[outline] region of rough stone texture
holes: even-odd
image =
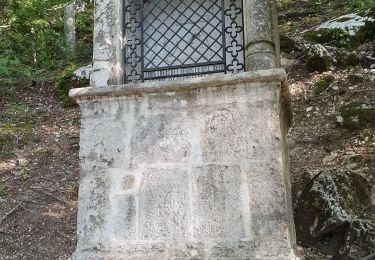
[[[113,84],[120,84],[123,78],[122,74],[123,70],[122,65],[123,56],[121,51],[123,42],[122,25],[122,1],[114,0],[95,0],[94,27],[93,65],[93,71],[90,78],[91,80],[90,86],[107,86]]]
[[[197,78],[178,81],[157,82],[108,87],[71,90],[71,96],[77,99],[82,111],[81,148],[81,171],[78,224],[78,244],[73,259],[280,259],[297,259],[293,249],[295,244],[285,140],[287,124],[284,102],[287,98],[285,88],[285,72],[281,70],[270,70],[229,75]]]
[[[332,64],[333,60],[332,56],[324,46],[320,44],[314,44],[310,45],[307,45],[306,48],[307,52],[306,53],[306,62],[307,68],[311,71],[316,71],[323,72],[329,70]]]
[[[244,0],[245,27],[246,37],[245,43],[246,53],[246,71],[269,69],[280,67],[280,48],[278,32],[277,28],[278,24],[277,20],[276,1],[274,0]]]
[[[306,244],[313,244],[328,254],[332,254],[338,259],[360,259],[372,253],[375,246],[375,222],[371,215],[365,215],[365,212],[371,212],[371,207],[375,213],[374,205],[372,199],[372,194],[374,187],[370,184],[368,180],[357,174],[347,170],[322,170],[312,181],[303,193],[300,200],[301,204],[297,207],[296,224],[298,229],[299,239]]]

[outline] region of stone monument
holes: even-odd
[[[72,259],[298,259],[295,254],[295,240],[290,190],[286,136],[290,114],[285,71],[280,70],[275,2],[270,0],[95,0],[94,56],[90,87],[71,90],[70,95],[77,100],[81,108],[80,186],[78,208],[78,244]]]

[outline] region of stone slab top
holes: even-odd
[[[278,82],[282,85],[284,97],[288,95],[286,79],[287,79],[285,70],[281,69],[271,69],[267,70],[263,70],[244,72],[236,74],[222,74],[199,77],[178,80],[158,81],[142,83],[132,83],[102,87],[91,87],[71,89],[69,93],[70,97],[77,100],[84,100],[102,97],[115,97],[133,95],[139,95],[147,93],[155,93],[181,91],[185,90],[227,86],[245,83],[257,83]]]

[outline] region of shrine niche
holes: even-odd
[[[244,36],[243,9],[241,0],[212,0],[208,1],[196,0],[184,0],[130,1],[126,0],[124,4],[125,66],[125,82],[138,82],[170,78],[183,77],[220,73],[236,73],[244,71]]]
[[[93,69],[88,87],[70,90],[70,96],[79,102],[81,110],[80,163],[80,179],[77,228],[77,247],[72,260],[101,259],[133,259],[142,260],[157,259],[242,259],[297,260],[289,178],[287,136],[291,116],[288,90],[285,71],[279,68],[279,54],[275,0],[149,0],[145,1],[95,0],[95,9]]]

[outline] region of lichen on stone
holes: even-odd
[[[326,22],[315,28],[311,30],[306,31],[304,35],[307,40],[319,43],[325,43],[333,45],[337,47],[348,48],[355,48],[359,46],[363,41],[368,40],[372,40],[375,32],[375,25],[374,12],[371,8],[365,12],[361,13],[353,13],[341,16],[337,18],[330,21]]]
[[[331,67],[332,61],[332,57],[331,55],[325,47],[320,44],[315,44],[307,46],[306,45],[307,50],[306,57],[306,62],[307,68],[311,71],[317,71],[321,72],[326,71]]]
[[[334,170],[323,170],[314,178],[301,195],[300,202],[296,214],[296,225],[298,232],[299,239],[303,244],[314,245],[329,254],[333,254],[338,259],[359,259],[370,254],[375,245],[375,223],[374,219],[367,218],[365,214],[372,205],[371,196],[373,185],[367,180],[361,176],[348,170],[332,169]]]

